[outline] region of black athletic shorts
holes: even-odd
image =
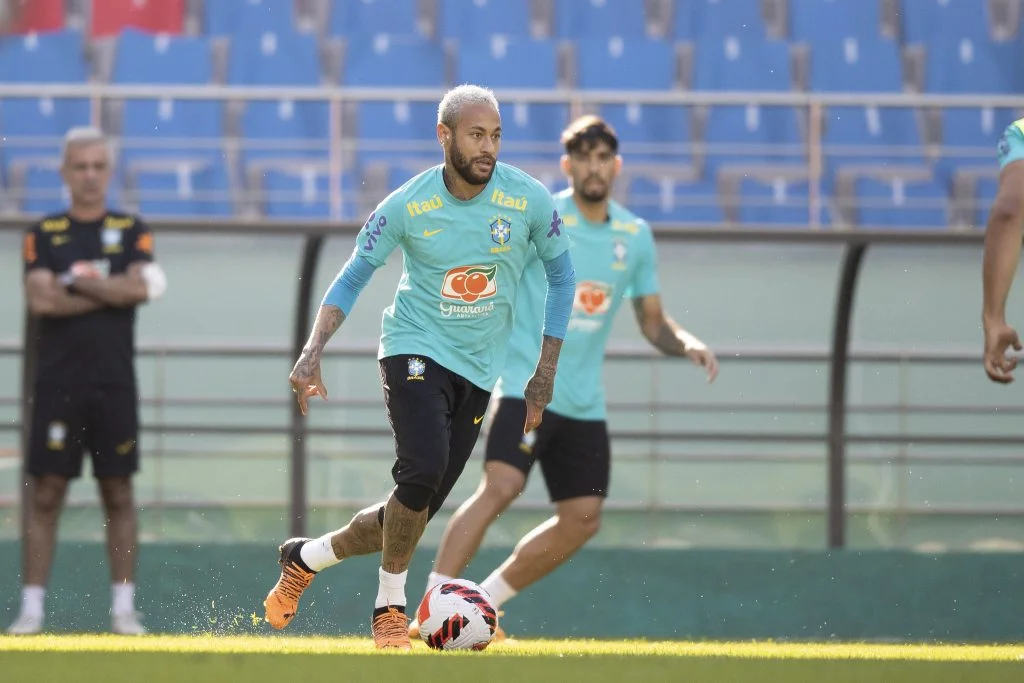
[[[606,421],[572,419],[545,409],[541,425],[530,435],[523,434],[527,406],[523,399],[505,397],[499,400],[489,425],[485,459],[508,463],[528,475],[534,461],[539,462],[551,501],[556,502],[578,497],[591,496],[607,497],[610,479],[610,445]]]
[[[137,472],[139,465],[138,432],[138,397],[133,387],[61,387],[49,385],[36,385],[31,414],[31,427],[27,466],[31,476],[55,475],[71,479],[81,476],[84,451],[89,451],[92,461],[92,472],[96,478],[125,477]]]
[[[436,513],[458,480],[475,446],[491,394],[425,356],[397,355],[379,360],[387,412],[394,433],[397,458],[392,470],[395,483],[424,486],[435,491],[428,508],[431,517]]]

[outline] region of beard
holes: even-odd
[[[595,203],[604,201],[609,196],[609,184],[603,182],[588,186],[589,178],[582,183],[578,184],[574,183],[574,187],[578,188],[577,192],[581,198],[588,202]]]
[[[465,181],[471,185],[485,185],[490,181],[496,166],[496,159],[488,155],[483,155],[472,158],[468,158],[462,153],[457,144],[453,140],[450,153],[452,167]],[[474,164],[482,160],[489,160],[495,162],[486,173],[481,172],[475,169]]]

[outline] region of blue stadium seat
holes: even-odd
[[[878,226],[908,229],[923,228],[941,229],[948,225],[948,198],[944,189],[936,181],[911,181],[898,178],[891,181],[883,181],[875,178],[864,177],[856,179],[855,192],[859,215],[859,224],[863,226]]]
[[[431,103],[398,101],[382,102],[363,102],[358,105],[358,138],[360,163],[376,159],[393,159],[408,156],[435,155],[438,150],[436,136],[437,106]]]
[[[941,111],[941,140],[942,150],[936,164],[936,173],[945,183],[951,180],[957,169],[965,167],[993,167],[995,155],[993,140],[997,140],[1003,129],[1016,118],[1012,109],[970,108],[951,107]]]
[[[697,18],[695,10],[695,4],[685,0],[678,0],[672,4],[672,22],[671,35],[676,41],[683,42],[688,42],[693,40],[698,34],[695,25]]]
[[[271,218],[310,219],[326,219],[331,217],[330,194],[330,175],[319,168],[307,167],[288,169],[267,169],[263,175],[264,215]],[[341,182],[342,198],[340,219],[347,220],[355,218],[354,204],[353,200],[356,186],[352,172],[342,173]]]
[[[529,37],[531,33],[530,8],[529,2],[522,0],[439,0],[439,36],[464,42],[476,42],[494,35],[502,35],[514,37]]]
[[[129,99],[124,102],[121,128],[123,161],[127,162],[140,157],[165,156],[183,156],[209,158],[221,155],[220,142],[224,135],[222,102],[209,100]],[[157,36],[126,28],[119,37],[113,66],[112,81],[119,84],[185,84],[200,85],[210,83],[212,76],[212,66],[208,38]],[[201,144],[190,144],[198,139]]]
[[[248,101],[241,119],[241,133],[244,140],[244,163],[248,164],[253,158],[278,157],[323,157],[327,154],[329,130],[329,108],[327,102],[282,100],[274,101]],[[318,86],[321,82],[315,37],[287,30],[279,32],[268,32],[236,35],[233,39],[228,68],[228,83],[232,85],[271,86]]]
[[[745,107],[741,106],[718,105],[709,107],[704,139],[707,144],[705,160],[707,171],[712,173],[723,164],[745,164],[806,165],[806,153],[795,110],[790,107],[749,105]]]
[[[988,216],[993,202],[996,196],[998,188],[998,179],[994,177],[986,177],[982,176],[977,178],[974,195],[975,209],[972,215],[975,221],[975,227],[982,229],[986,227]]]
[[[697,44],[695,61],[694,86],[695,90],[786,91],[791,90],[791,63],[788,44],[783,41],[775,41],[753,36],[743,39],[731,35],[723,37],[701,38]]]
[[[789,37],[792,41],[809,43],[815,45],[838,41],[846,37],[854,37],[869,40],[878,38],[880,34],[881,10],[880,0],[858,0],[852,3],[845,0],[788,0]],[[922,0],[909,0],[913,2]]]
[[[731,35],[741,39],[754,38],[761,39],[767,36],[767,28],[761,11],[761,0],[689,0],[693,5],[690,11],[694,36],[710,40],[720,40]],[[680,0],[676,6],[686,1]]]
[[[644,3],[636,0],[576,0],[569,2],[563,1],[555,3],[555,35],[560,38],[578,41],[584,39],[600,42],[608,37],[615,36],[632,39],[643,39],[646,35],[646,19],[644,13]],[[505,3],[511,0],[500,0]]]
[[[67,207],[69,199],[63,185],[59,169],[52,167],[44,167],[30,166],[25,169],[24,184],[22,189],[23,195],[20,208],[22,212],[33,214],[47,214],[63,210]]]
[[[534,160],[545,159],[555,163],[563,150],[559,140],[562,132],[569,121],[569,109],[568,105],[506,101],[501,104],[502,122],[502,139],[501,158],[512,163],[527,158]]]
[[[294,28],[294,0],[204,0],[204,33],[213,36],[232,36],[238,33],[257,33],[265,31],[276,31]]]
[[[439,87],[445,84],[445,59],[443,49],[439,44],[421,38],[380,34],[352,41],[348,48],[342,80],[343,85],[351,86],[408,87]]]
[[[331,35],[349,40],[362,39],[380,34],[388,34],[424,37],[418,20],[418,0],[334,0],[329,27]]]
[[[230,184],[225,166],[221,163],[195,165],[183,164],[173,167],[146,169],[135,172],[135,188],[138,194],[139,211],[146,216],[228,216],[235,213],[230,198]]]
[[[925,90],[929,92],[954,93],[989,93],[1012,94],[1024,91],[1024,76],[1021,67],[1021,57],[1024,53],[1019,42],[996,43],[986,40],[979,41],[968,37],[947,36],[934,38],[930,41],[926,55]]]
[[[0,135],[6,139],[0,149],[5,170],[13,161],[30,157],[59,157],[62,137],[72,126],[87,125],[90,121],[90,109],[88,100],[75,98],[6,98],[0,101]],[[85,83],[88,71],[84,59],[84,43],[81,33],[76,31],[59,31],[48,33],[6,38],[0,44],[0,83]],[[28,138],[33,138],[32,142],[23,142]]]
[[[740,223],[768,225],[806,226],[810,222],[809,190],[807,181],[788,181],[780,177],[768,183],[758,178],[747,177],[741,180],[739,187],[739,197],[738,218]]]
[[[441,162],[441,158],[438,156],[435,161],[424,161],[422,158],[416,161],[412,161],[408,159],[396,159],[394,163],[390,164],[388,168],[387,179],[387,191],[390,192],[400,187],[405,183],[416,176]]]
[[[602,105],[598,113],[615,129],[620,142],[620,150],[629,160],[671,163],[692,163],[693,157],[690,112],[684,106],[664,105]]]
[[[641,217],[649,221],[656,222],[660,221],[709,224],[722,223],[724,218],[716,185],[711,182],[700,181],[692,183],[680,183],[668,178],[659,180],[643,177],[636,177],[631,180],[628,190],[628,206]]]
[[[903,42],[910,45],[929,42],[936,37],[968,38],[979,42],[988,40],[989,30],[988,3],[975,0],[903,0],[900,4]]]
[[[834,41],[818,41],[810,53],[810,90],[818,92],[898,92],[902,90],[902,70],[899,45],[895,41],[879,37],[869,38],[858,38],[850,36],[845,36]]]
[[[466,41],[459,46],[456,62],[456,83],[485,83],[488,87],[501,88],[525,88],[548,89],[557,87],[558,51],[555,42],[551,40],[495,36],[488,36],[477,40]]]
[[[922,139],[914,111],[908,108],[872,107],[853,107],[832,107],[825,111],[823,125],[823,141],[827,167],[826,181],[837,166],[871,164],[895,164],[909,166],[924,166]]]
[[[658,39],[625,39],[617,37],[581,41],[577,46],[578,87],[586,89],[670,90],[674,86],[675,64],[674,50],[669,42]]]

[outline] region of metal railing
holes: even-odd
[[[846,447],[852,443],[901,443],[1024,444],[1024,438],[992,436],[941,437],[924,434],[850,436],[847,431],[847,373],[853,356],[849,348],[849,331],[858,274],[867,247],[872,244],[901,245],[956,245],[976,248],[983,237],[977,233],[935,232],[831,232],[809,231],[803,225],[777,231],[736,230],[710,226],[696,229],[667,224],[654,226],[657,240],[667,242],[841,244],[845,247],[835,300],[831,349],[802,352],[759,352],[743,349],[725,351],[725,363],[741,360],[798,361],[826,359],[830,367],[827,407],[828,421],[825,433],[713,432],[660,431],[656,432],[613,432],[619,438],[691,440],[730,442],[753,440],[761,442],[826,443],[827,449],[828,547],[843,547],[846,542]],[[157,233],[284,235],[303,235],[303,244],[297,276],[300,283],[295,304],[290,357],[296,358],[308,334],[316,293],[312,289],[324,241],[330,236],[354,236],[361,226],[355,223],[318,222],[297,224],[281,222],[205,221],[150,221]],[[287,429],[271,425],[260,430],[265,433],[287,433],[290,438],[290,471],[289,504],[292,535],[304,534],[308,504],[307,487],[308,437],[315,434],[359,434],[359,430],[311,429],[293,401]],[[196,356],[218,355],[281,356],[285,349],[223,346],[153,348],[142,352]],[[33,321],[28,318],[23,353],[22,416],[26,415],[36,348],[27,343]],[[889,363],[908,359],[908,353],[882,352],[855,357]],[[924,354],[915,356],[934,362],[966,362],[970,354]],[[224,432],[223,426],[163,425],[163,429]],[[0,219],[0,231],[24,230],[25,225],[19,220]],[[617,358],[647,358],[650,354],[618,352]],[[333,350],[334,355],[363,354],[366,349]],[[27,420],[21,419],[23,446],[27,435]],[[366,435],[378,435],[380,430],[367,430]]]
[[[995,176],[994,149],[999,133],[1010,121],[992,120],[991,147],[944,146],[935,131],[938,121],[923,115],[939,108],[975,108],[1024,112],[1024,96],[988,95],[932,95],[901,93],[793,93],[678,91],[661,92],[558,89],[497,89],[507,117],[513,117],[518,104],[563,104],[572,117],[606,104],[680,107],[699,112],[689,140],[645,146],[641,143],[624,144],[625,177],[648,177],[681,182],[705,175],[708,157],[716,156],[727,165],[718,171],[716,197],[678,198],[670,192],[639,191],[632,205],[654,212],[660,206],[695,206],[722,201],[726,222],[736,222],[737,185],[745,176],[770,183],[774,181],[807,183],[806,195],[746,200],[805,210],[808,227],[864,225],[855,212],[877,200],[852,197],[851,177],[930,179],[935,159],[969,158],[972,162],[954,181],[950,218],[931,227],[973,227],[979,206],[974,200],[974,179]],[[443,90],[435,88],[244,87],[228,86],[161,86],[158,92],[147,86],[123,85],[2,84],[0,98],[72,98],[89,101],[92,123],[102,126],[110,117],[109,104],[133,100],[217,100],[229,103],[231,121],[238,118],[239,105],[255,101],[322,103],[326,107],[328,128],[317,140],[275,140],[242,138],[236,133],[226,138],[177,140],[117,138],[124,149],[180,146],[191,149],[209,146],[211,151],[224,150],[233,159],[274,148],[290,153],[285,161],[252,157],[239,164],[230,198],[237,213],[259,217],[262,203],[270,196],[300,203],[311,196],[327,204],[332,220],[354,219],[389,190],[386,175],[365,184],[366,192],[343,187],[343,177],[360,151],[391,151],[418,164],[435,163],[439,158],[431,130],[423,131],[422,139],[407,141],[365,140],[355,132],[348,106],[364,102],[436,103]],[[803,115],[800,145],[769,145],[763,149],[705,141],[701,131],[712,106],[793,107]],[[895,107],[915,110],[926,144],[900,148],[882,145],[849,146],[828,142],[829,110],[838,107],[860,107],[875,111]],[[262,172],[280,162],[293,169],[321,170],[327,174],[327,193],[276,191],[262,187]],[[556,139],[541,143],[540,156],[518,155],[527,171],[557,179],[558,175],[553,159],[559,152]],[[9,138],[4,143],[14,153],[20,148],[58,148],[57,141]],[[897,202],[900,210],[942,208],[942,200],[908,197]],[[511,132],[506,138],[506,151],[528,152],[537,141],[517,141]],[[154,200],[173,199],[168,192],[127,191],[133,202],[141,196]],[[221,201],[217,192],[194,193],[198,203]],[[840,158],[851,173],[832,173],[830,157]],[[858,157],[885,156],[885,163],[858,164]],[[769,151],[773,160],[755,164],[751,158]],[[161,152],[149,164],[165,165],[172,161]],[[835,187],[826,187],[826,179],[835,177]],[[139,170],[125,169],[129,177]],[[324,149],[309,150],[322,142]]]

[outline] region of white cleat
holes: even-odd
[[[148,633],[139,620],[140,614],[136,612],[129,612],[127,613],[116,613],[112,614],[112,632],[116,634],[125,635],[144,635]]]
[[[7,634],[12,635],[34,635],[42,632],[44,619],[43,615],[20,614],[7,630]]]

